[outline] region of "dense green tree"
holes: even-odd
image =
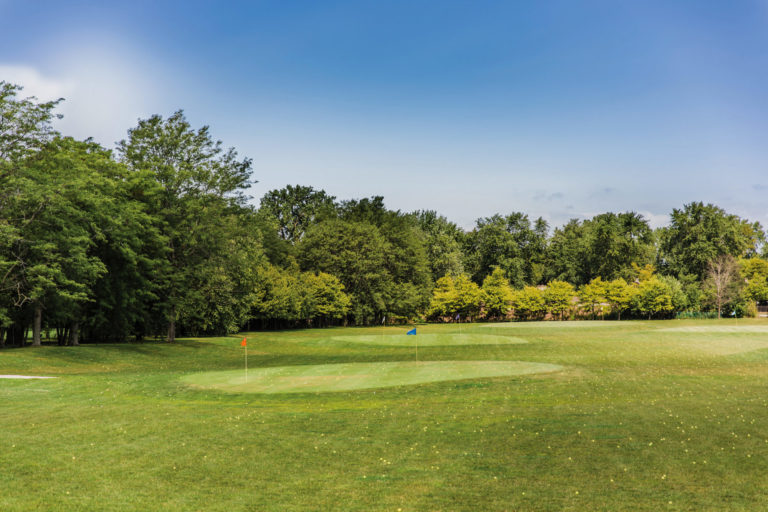
[[[388,281],[387,292],[384,296],[385,310],[381,313],[405,317],[413,317],[423,312],[429,304],[432,285],[429,263],[424,245],[424,237],[414,216],[386,209],[382,196],[345,201],[340,204],[338,210],[339,219],[346,222],[361,223],[373,226],[386,242],[384,256],[384,270]]]
[[[708,263],[725,254],[737,258],[755,255],[765,235],[759,223],[752,223],[728,213],[716,206],[699,202],[693,202],[680,209],[673,209],[670,226],[661,229],[660,255],[660,270],[664,273],[676,276],[693,275],[701,282],[706,276]]]
[[[586,284],[593,276],[589,276],[585,266],[586,256],[589,252],[589,246],[586,227],[579,220],[573,219],[563,226],[555,229],[553,234],[549,241],[546,253],[546,266],[545,277],[551,280],[554,279],[566,281],[576,285]]]
[[[309,227],[319,219],[331,215],[335,207],[334,197],[328,195],[322,190],[316,190],[312,187],[299,185],[293,186],[289,185],[285,188],[270,191],[261,198],[260,208],[271,215],[276,221],[279,235],[282,239],[292,243],[298,242]]]
[[[343,284],[352,301],[350,313],[356,323],[366,323],[382,317],[387,313],[388,300],[392,291],[393,278],[387,266],[387,254],[391,252],[390,244],[379,231],[377,227],[363,222],[350,222],[339,219],[333,219],[311,226],[301,241],[297,253],[300,266],[305,271],[323,272],[336,276]]]
[[[114,165],[108,154],[92,143],[81,143],[68,138],[56,138],[33,155],[27,157],[16,173],[6,179],[19,193],[7,198],[14,212],[25,219],[18,224],[18,238],[13,245],[13,256],[19,262],[14,277],[16,288],[15,307],[31,307],[34,312],[33,331],[33,345],[40,345],[43,309],[53,302],[57,302],[60,309],[66,307],[74,313],[79,305],[87,301],[91,295],[91,287],[97,278],[106,271],[104,264],[90,252],[95,240],[103,237],[104,203],[112,199],[107,195],[108,177],[99,172],[99,167]]]
[[[32,204],[22,196],[27,192],[19,186],[19,181],[24,179],[20,174],[27,165],[27,161],[47,146],[58,133],[52,128],[51,121],[59,116],[54,113],[54,109],[61,100],[49,102],[38,102],[35,97],[19,98],[22,87],[0,80],[0,343],[20,344],[25,328],[24,312],[19,309],[20,302],[24,302],[22,261],[16,253],[22,240],[21,229],[36,219],[40,204],[30,210],[19,210],[19,203]]]
[[[586,222],[590,247],[588,254],[588,274],[592,277],[600,277],[604,280],[612,280],[619,277],[627,277],[627,273],[633,263],[642,265],[653,261],[654,255],[654,242],[653,233],[645,219],[640,215],[634,212],[627,212],[616,214],[609,212],[594,217]]]
[[[248,159],[238,160],[234,149],[224,150],[221,142],[212,140],[207,126],[194,130],[186,120],[182,112],[178,111],[166,119],[158,115],[139,121],[138,126],[128,131],[128,139],[119,142],[118,149],[121,159],[131,170],[138,172],[150,172],[162,190],[149,206],[151,213],[159,219],[161,232],[167,241],[164,264],[154,283],[160,307],[167,321],[167,341],[175,340],[177,321],[199,324],[193,316],[201,299],[200,294],[188,293],[190,283],[203,288],[209,285],[208,279],[219,279],[212,266],[229,267],[220,261],[232,252],[227,230],[230,216],[238,213],[245,201],[242,191],[249,186],[252,162]]]
[[[537,284],[542,278],[547,231],[547,223],[539,217],[532,225],[527,215],[518,212],[505,216],[497,215],[487,218],[478,219],[475,229],[465,237],[465,247],[466,267],[475,282],[479,283],[497,267],[502,269],[512,285],[517,288],[527,284]]]
[[[572,220],[561,228],[556,229],[550,241],[547,252],[547,277],[554,279],[562,279],[577,285],[583,285],[597,277],[607,281],[621,277],[626,279],[631,273],[632,263],[643,265],[652,261],[654,256],[654,240],[653,233],[647,222],[641,215],[631,212],[617,214],[609,212],[584,221]]]
[[[463,273],[464,269],[463,263],[462,242],[464,235],[463,231],[455,224],[431,210],[415,211],[415,215],[418,225],[426,237],[424,241],[432,279],[435,281],[444,276],[449,275],[454,276]]]

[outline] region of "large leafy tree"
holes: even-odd
[[[475,229],[466,235],[465,244],[466,267],[475,282],[481,283],[497,266],[502,269],[513,286],[519,288],[526,284],[536,284],[541,281],[543,273],[543,262],[545,253],[547,230],[547,224],[541,217],[532,224],[525,214],[517,212],[506,216],[496,215],[491,217],[478,219]]]
[[[161,189],[152,202],[147,205],[160,222],[160,231],[167,241],[164,257],[164,266],[154,282],[159,305],[167,320],[167,340],[175,340],[177,320],[197,323],[193,315],[203,298],[197,293],[189,293],[190,282],[198,288],[212,286],[210,281],[222,279],[221,269],[228,269],[227,256],[234,253],[229,235],[230,217],[241,212],[245,201],[243,190],[250,185],[251,163],[250,159],[239,159],[234,149],[225,150],[220,141],[213,140],[207,126],[196,130],[188,123],[182,112],[178,111],[166,119],[158,115],[140,121],[118,145],[119,157],[129,168],[137,172],[149,172]],[[231,272],[226,279],[235,277]]]
[[[375,226],[362,222],[351,222],[338,219],[333,219],[312,226],[303,237],[298,250],[298,260],[303,270],[328,273],[337,277],[341,281],[352,300],[351,313],[356,323],[370,322],[385,315],[387,311],[388,300],[392,290],[392,275],[386,264],[388,254],[391,250],[390,245]]]
[[[555,230],[547,251],[547,277],[563,280],[582,286],[597,277],[607,281],[621,277],[626,278],[631,274],[632,264],[647,264],[653,260],[655,250],[653,233],[645,219],[640,215],[633,212],[615,213],[608,212],[584,221],[572,220],[564,226]]]
[[[453,276],[461,274],[464,270],[463,261],[462,244],[464,233],[457,225],[449,221],[444,217],[431,210],[422,210],[414,213],[419,227],[424,234],[424,243],[432,277],[434,281],[444,276],[449,275]]]
[[[289,185],[284,188],[270,191],[261,198],[260,208],[267,212],[276,220],[279,236],[290,243],[295,243],[300,240],[310,225],[316,222],[321,217],[330,215],[335,207],[334,197],[328,195],[322,190],[316,190],[312,187],[299,185],[293,186]]]
[[[654,253],[654,242],[653,233],[647,221],[640,215],[634,212],[627,212],[616,214],[609,212],[594,217],[585,223],[588,233],[587,241],[589,245],[587,271],[590,277],[600,277],[604,280],[611,280],[621,277],[626,277],[633,262],[642,265],[653,261]]]
[[[57,134],[50,122],[59,116],[53,112],[59,101],[39,102],[33,97],[19,97],[22,87],[0,80],[0,342],[7,339],[13,343],[19,343],[24,328],[20,312],[14,305],[18,303],[22,289],[21,267],[24,263],[14,255],[22,236],[20,230],[34,220],[39,210],[40,204],[30,210],[19,210],[20,195],[25,192],[19,185],[20,174],[27,164],[28,160],[43,149]],[[17,321],[14,325],[13,316]]]
[[[17,264],[13,279],[17,283],[15,305],[20,308],[29,307],[34,311],[33,334],[33,345],[40,345],[43,309],[55,302],[60,310],[70,309],[70,316],[77,315],[77,309],[91,297],[93,282],[106,271],[104,264],[92,251],[97,241],[105,238],[105,227],[109,225],[109,213],[113,187],[107,168],[116,166],[107,152],[91,142],[79,142],[69,138],[57,138],[26,159],[18,171],[8,178],[8,182],[19,192],[7,198],[16,214],[24,218],[18,225],[18,237],[12,245],[12,254]]]
[[[341,202],[336,217],[327,219],[312,226],[297,246],[297,258],[302,270],[329,273],[339,278],[352,300],[350,313],[356,323],[368,323],[381,320],[385,316],[413,317],[421,313],[428,305],[431,292],[431,278],[422,234],[413,215],[408,215],[386,209],[381,196]]]
[[[661,272],[680,277],[693,274],[700,282],[706,277],[708,263],[723,255],[729,255],[735,258],[754,256],[764,238],[764,231],[758,222],[751,223],[725,211],[715,205],[693,202],[680,209],[674,209],[671,215],[671,225],[661,230],[660,256],[659,267]]]

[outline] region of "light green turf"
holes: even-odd
[[[523,375],[561,371],[561,366],[551,364],[514,361],[444,361],[432,362],[407,361],[399,362],[357,363],[287,366],[250,370],[246,381],[244,370],[209,372],[193,374],[181,378],[184,383],[200,388],[242,393],[294,393],[347,391],[420,384],[432,382]]]
[[[344,336],[334,336],[331,340],[353,343],[358,343],[370,345],[414,347],[472,345],[526,344],[527,340],[516,337],[475,333],[450,333],[406,335],[404,330],[402,334],[391,334]]]
[[[660,332],[690,333],[751,333],[768,335],[768,325],[697,325],[695,326],[686,326],[665,328],[657,330]]]
[[[585,320],[581,321],[541,321],[519,322],[499,322],[480,324],[475,324],[480,328],[492,328],[496,329],[501,328],[513,330],[526,329],[563,329],[570,330],[582,328],[607,328],[626,329],[627,327],[638,323],[634,321],[623,321],[619,322],[615,321],[595,320]]]

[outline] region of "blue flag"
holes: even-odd
[[[406,335],[416,335],[416,328],[413,328],[413,329],[407,332]]]
[[[736,311],[734,311],[736,310],[732,311],[731,316],[735,316],[734,317],[736,316]]]

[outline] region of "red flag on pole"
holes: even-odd
[[[245,347],[246,345],[247,347],[247,342],[245,336],[241,342],[241,346]]]

